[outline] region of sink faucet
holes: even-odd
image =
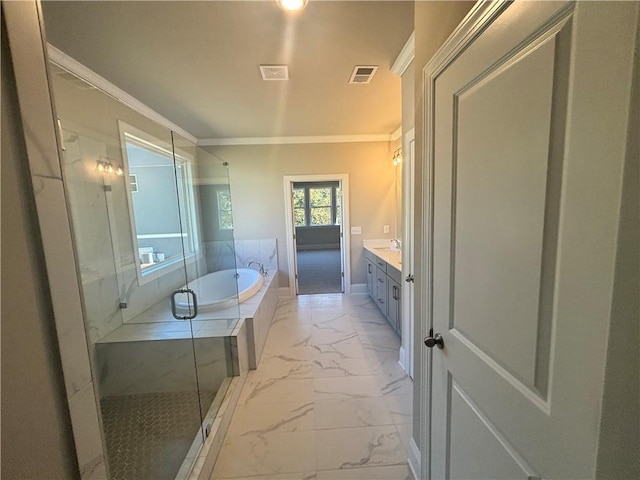
[[[394,237],[391,241],[392,249],[400,250],[401,248],[401,242],[399,239],[395,238]]]
[[[251,261],[247,263],[247,267],[250,267],[254,264],[259,266],[259,271],[263,276],[267,276],[269,274],[268,273],[263,264],[259,262],[255,261]]]

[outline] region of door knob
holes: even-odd
[[[442,349],[444,348],[444,344],[443,337],[438,333],[437,333],[433,336],[428,336],[424,338],[424,343],[427,347],[432,348],[437,345],[438,349]]]
[[[405,280],[407,283],[414,282],[414,278],[413,274],[409,274],[405,279]]]

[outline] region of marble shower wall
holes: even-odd
[[[235,268],[246,268],[249,262],[254,261],[261,263],[268,272],[277,272],[278,268],[277,243],[276,239],[260,239],[258,240],[235,240],[233,246],[231,241],[212,242],[208,242],[205,246],[207,268],[209,272]],[[250,268],[257,268],[253,266]]]

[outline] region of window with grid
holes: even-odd
[[[218,190],[217,193],[218,221],[220,230],[233,230],[233,223],[230,192],[227,188],[227,190]]]
[[[341,221],[341,194],[339,182],[327,182],[323,183],[306,183],[294,184],[293,193],[293,198],[294,220],[295,226],[322,226],[339,225]]]

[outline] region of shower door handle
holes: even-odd
[[[173,291],[170,298],[171,302],[171,308],[173,317],[178,320],[188,320],[192,319],[196,317],[198,312],[197,303],[197,297],[194,291],[188,288],[181,288]],[[190,308],[190,314],[184,315],[178,315],[175,298],[176,294],[183,294],[185,293],[189,294],[192,298],[192,308]]]

